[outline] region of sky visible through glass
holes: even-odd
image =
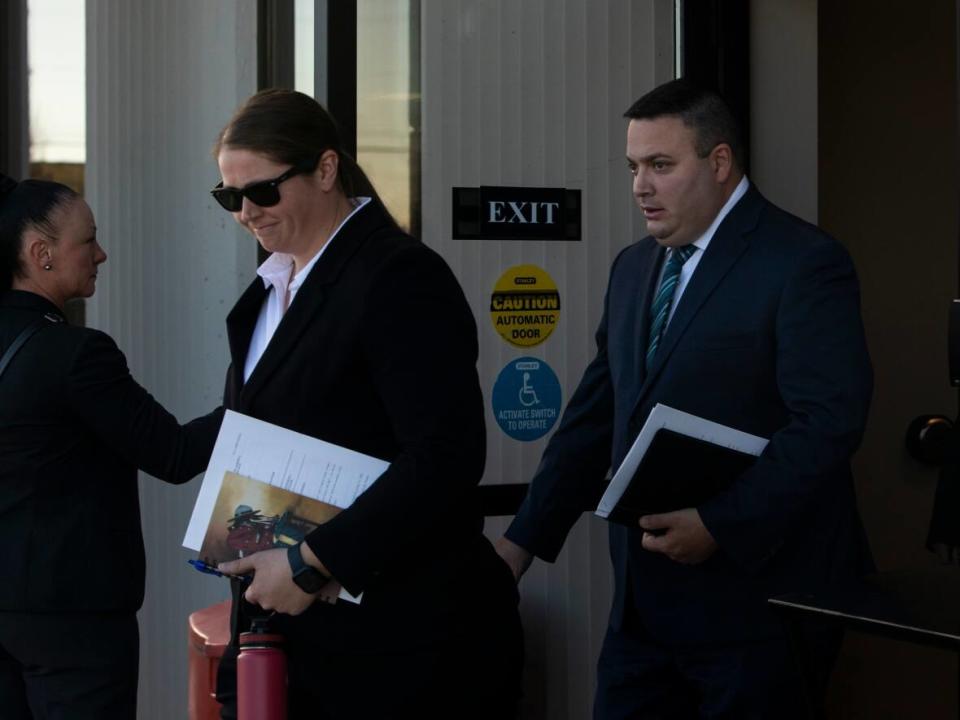
[[[28,0],[28,34],[30,162],[85,163],[85,0]]]

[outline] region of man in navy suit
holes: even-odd
[[[598,668],[595,718],[791,718],[805,715],[801,684],[782,629],[764,602],[772,595],[856,577],[873,566],[855,502],[849,459],[861,440],[872,388],[872,373],[865,343],[855,271],[845,248],[820,230],[768,203],[744,175],[738,127],[727,105],[718,96],[678,79],[654,89],[629,108],[626,153],[634,195],[651,235],[622,250],[612,266],[596,352],[547,447],[524,503],[497,549],[519,579],[534,556],[553,562],[572,526],[608,469],[618,467],[654,405],[661,403],[771,440],[759,460],[726,490],[700,506],[640,518],[638,528],[610,524],[610,551],[616,579],[614,602]],[[837,637],[818,632],[810,641],[827,673],[838,648]]]

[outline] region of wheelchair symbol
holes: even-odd
[[[539,404],[540,402],[533,387],[529,384],[530,376],[530,372],[523,372],[523,385],[519,392],[519,401],[523,406],[528,407]]]

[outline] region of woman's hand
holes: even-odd
[[[218,565],[218,570],[228,575],[253,574],[253,579],[244,596],[247,601],[263,608],[290,615],[298,615],[305,611],[320,595],[327,602],[325,595],[336,582],[332,580],[316,595],[303,592],[293,581],[286,549],[279,548],[258,552],[250,556]]]

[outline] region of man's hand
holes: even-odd
[[[689,508],[673,512],[643,516],[639,520],[640,527],[647,531],[660,530],[662,534],[654,534],[650,532],[644,532],[642,540],[643,549],[663,554],[677,562],[694,565],[705,561],[717,550],[717,544],[703,523],[697,510]]]
[[[317,596],[305,593],[293,582],[292,574],[287,556],[287,550],[281,548],[261,551],[250,556],[218,565],[218,570],[228,575],[253,574],[253,581],[246,591],[244,597],[248,602],[259,605],[266,610],[272,610],[290,615],[297,615],[305,611],[315,600]]]
[[[515,578],[518,583],[532,562],[533,558],[532,554],[526,550],[505,537],[502,537],[496,541],[494,546],[497,553],[509,567]]]

